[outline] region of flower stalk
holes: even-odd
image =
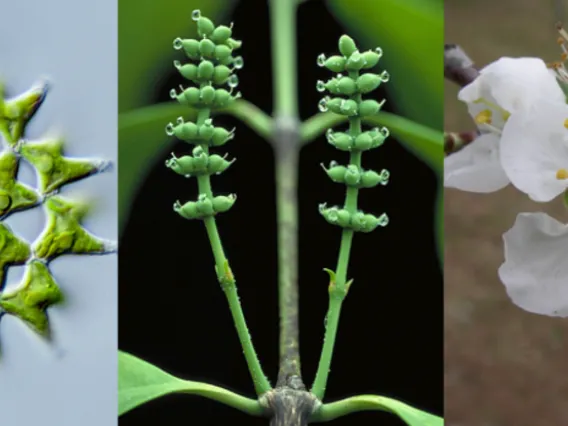
[[[166,166],[187,178],[196,176],[199,194],[198,200],[182,203],[178,201],[174,204],[174,209],[182,218],[202,220],[206,229],[215,262],[215,268],[219,283],[227,299],[236,329],[253,382],[256,392],[259,396],[270,390],[271,386],[263,371],[251,339],[242,308],[239,301],[235,279],[224,251],[215,218],[217,214],[227,212],[236,201],[236,195],[215,196],[212,191],[210,177],[222,173],[231,166],[234,160],[230,161],[219,155],[210,153],[210,148],[222,146],[234,137],[234,131],[214,126],[210,110],[226,108],[241,96],[239,92],[234,97],[232,93],[238,84],[238,78],[234,72],[243,67],[243,60],[241,56],[234,57],[232,52],[241,46],[241,42],[232,38],[232,28],[223,25],[215,26],[212,21],[202,15],[198,9],[191,15],[197,26],[201,40],[177,38],[174,42],[174,49],[183,50],[190,60],[199,61],[198,65],[191,63],[183,65],[177,60],[173,63],[182,76],[196,85],[188,88],[181,87],[182,91],[178,94],[174,88],[170,96],[181,104],[197,110],[196,122],[186,121],[180,116],[176,124],[170,123],[166,126],[166,134],[176,137],[194,146],[191,156],[184,156],[179,158],[172,154],[172,158],[166,161]],[[215,87],[229,85],[229,90]]]
[[[370,69],[376,66],[382,55],[381,49],[361,53],[351,38],[344,35],[339,40],[339,49],[341,54],[326,58],[323,54],[318,57],[318,65],[339,74],[328,82],[318,81],[317,88],[320,92],[327,91],[335,97],[326,96],[320,102],[319,107],[322,112],[328,111],[348,117],[349,127],[348,132],[335,132],[330,128],[326,134],[328,142],[338,150],[350,152],[349,165],[343,166],[333,161],[328,168],[322,166],[332,181],[346,185],[346,198],[343,206],[328,207],[324,202],[318,209],[327,222],[342,228],[341,240],[337,264],[335,271],[326,270],[330,276],[329,293],[329,304],[326,320],[324,341],[316,376],[310,392],[322,401],[324,397],[337,333],[341,307],[353,280],[347,280],[348,266],[354,232],[371,232],[379,226],[387,226],[389,217],[384,213],[378,218],[371,214],[359,211],[357,205],[359,190],[387,184],[389,177],[388,171],[383,169],[380,173],[362,168],[362,153],[381,146],[390,133],[386,128],[375,128],[369,131],[362,131],[362,119],[377,114],[384,103],[373,100],[363,100],[362,95],[372,92],[389,79],[388,73],[384,71],[380,74],[366,73],[360,74],[361,70]]]

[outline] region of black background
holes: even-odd
[[[441,414],[443,401],[443,298],[442,275],[437,258],[433,223],[437,179],[432,171],[391,138],[381,148],[363,154],[363,167],[392,172],[389,185],[360,191],[359,207],[377,215],[387,211],[391,224],[368,234],[355,234],[348,276],[355,280],[343,308],[326,396],[327,402],[358,394],[376,394],[397,398],[428,411]],[[120,300],[119,347],[180,377],[223,386],[252,398],[254,391],[226,301],[216,280],[213,259],[202,222],[184,220],[171,210],[174,200],[186,201],[197,197],[196,181],[182,178],[164,166],[165,158],[159,158],[139,191],[120,243]],[[274,160],[269,145],[247,127],[230,117],[219,117],[214,123],[230,128],[237,126],[236,138],[221,148],[238,161],[222,175],[211,178],[215,194],[237,193],[238,200],[230,212],[217,216],[221,237],[235,276],[248,326],[264,370],[274,384],[278,369],[278,326],[274,178]],[[302,368],[306,385],[312,384],[320,354],[328,299],[328,277],[321,268],[335,269],[341,229],[328,224],[318,213],[318,203],[343,204],[345,187],[330,181],[319,166],[332,160],[346,163],[347,153],[337,151],[321,137],[302,150],[300,172],[300,307]],[[243,40],[244,67],[239,73],[239,89],[247,99],[269,113],[272,109],[270,38],[267,1],[240,1],[233,15],[235,39]],[[300,111],[303,120],[317,113],[317,104],[322,95],[315,90],[316,80],[331,78],[331,74],[315,65],[319,53],[336,54],[338,39],[344,32],[320,1],[309,1],[299,7],[298,28]],[[213,425],[228,424],[267,425],[266,419],[253,418],[216,402],[195,396],[177,395],[156,400],[120,417],[120,425]],[[395,416],[380,412],[365,412],[334,420],[332,425],[404,425]],[[156,101],[167,101],[169,90],[183,82],[174,70],[156,89]],[[181,156],[190,150],[182,141],[171,149]]]

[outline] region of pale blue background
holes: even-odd
[[[57,259],[49,265],[67,299],[67,305],[50,308],[49,313],[55,335],[55,344],[51,347],[39,339],[18,320],[5,315],[0,321],[0,342],[2,353],[0,364],[0,424],[7,426],[55,425],[60,426],[104,426],[117,424],[117,254],[101,256],[66,256]],[[117,0],[101,0],[94,2],[67,0],[19,0],[2,2],[0,30],[0,74],[6,82],[11,95],[24,91],[41,76],[47,76],[52,84],[46,100],[29,127],[28,138],[36,138],[53,128],[67,137],[67,154],[71,156],[101,157],[117,163]],[[86,221],[86,228],[99,237],[117,240],[117,167],[111,171],[90,177],[64,188],[62,195],[73,193],[93,197],[97,207]],[[10,217],[7,221],[18,234],[31,241],[39,235],[44,225],[44,212],[39,208]],[[26,183],[36,184],[32,168],[22,166],[20,176]],[[8,274],[8,284],[11,288],[22,276],[23,268],[15,268]]]

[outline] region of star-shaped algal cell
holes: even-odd
[[[11,266],[23,265],[31,256],[31,250],[29,244],[15,235],[12,231],[9,226],[4,223],[0,222],[0,291],[3,287],[7,268]]]
[[[56,197],[51,197],[46,201],[45,205],[47,216],[47,223],[46,228],[33,247],[33,251],[36,257],[47,261],[63,254],[102,254],[112,252],[116,250],[114,243],[98,238],[89,233],[86,229],[81,226],[81,221],[88,211],[88,205],[85,203],[74,202],[58,196]]]
[[[40,199],[35,190],[17,181],[16,178],[18,170],[19,160],[16,154],[10,151],[5,151],[0,154],[0,218],[6,216],[10,213],[32,207],[38,203]]]
[[[46,80],[39,80],[27,91],[13,98],[5,99],[5,85],[0,81],[0,132],[9,146],[14,147],[20,140],[23,136],[26,124],[31,120],[41,105],[45,98],[48,90],[48,85]]]
[[[27,141],[19,147],[19,151],[24,158],[36,168],[39,177],[40,191],[44,194],[48,194],[55,191],[64,185],[105,170],[111,166],[109,162],[103,160],[93,159],[80,159],[63,157],[63,141],[60,139],[48,139],[48,140],[33,142]]]
[[[21,284],[14,290],[1,295],[0,298],[0,310],[17,317],[23,321],[31,328],[43,337],[48,338],[51,336],[49,323],[46,311],[49,306],[59,303],[63,300],[63,295],[60,290],[45,264],[38,260],[31,260],[26,268],[26,271]]]
[[[64,157],[62,138],[46,138],[34,141],[24,139],[26,126],[45,99],[48,84],[42,80],[20,96],[4,100],[4,86],[0,81],[0,135],[4,150],[0,149],[0,317],[4,314],[17,317],[43,337],[50,337],[50,327],[46,311],[48,307],[61,301],[63,296],[50,272],[49,262],[59,256],[67,254],[104,254],[116,251],[116,243],[101,239],[89,233],[82,225],[82,220],[88,211],[88,204],[74,201],[55,195],[61,187],[91,175],[108,169],[111,163],[103,160]],[[32,245],[17,236],[3,220],[13,213],[34,208],[41,205],[46,217],[46,223],[42,232]],[[4,290],[8,267],[26,264],[26,271],[22,283],[13,291]],[[20,161],[28,162],[36,171],[39,188],[32,188],[18,181],[18,172]]]

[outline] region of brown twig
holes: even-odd
[[[479,75],[479,70],[475,67],[473,62],[461,47],[455,44],[444,44],[444,77],[463,88],[475,80]],[[476,131],[468,131],[464,132],[445,132],[444,147],[446,156],[459,151],[475,140],[479,133]]]
[[[461,47],[455,44],[444,44],[444,77],[462,87],[463,87],[469,84],[479,76],[479,70],[475,67],[473,62]]]
[[[444,148],[446,156],[457,152],[462,149],[470,143],[474,141],[478,135],[478,131],[468,131],[464,132],[444,132]]]

